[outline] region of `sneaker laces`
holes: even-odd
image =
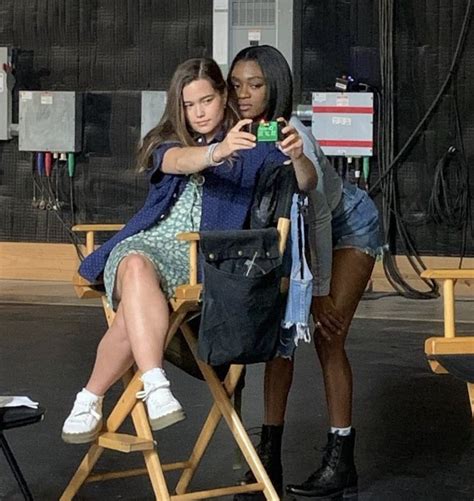
[[[144,389],[136,393],[136,398],[140,399],[146,402],[152,393],[156,390],[160,389],[169,388],[169,384],[168,382],[164,383],[160,383],[148,382],[144,385]]]
[[[71,417],[78,417],[84,415],[90,414],[97,420],[101,420],[101,414],[95,410],[94,406],[95,402],[76,402],[71,413]]]

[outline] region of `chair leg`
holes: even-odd
[[[20,488],[22,493],[25,500],[30,501],[34,501],[31,493],[20,469],[10,448],[3,433],[0,431],[0,447],[3,451],[9,465]]]
[[[68,501],[72,500],[78,491],[85,482],[89,476],[96,463],[104,451],[104,448],[97,445],[93,444],[89,449],[80,464],[60,498],[60,501]]]
[[[169,501],[170,497],[169,492],[156,447],[154,450],[143,451],[144,460],[156,499],[164,501]],[[154,440],[145,407],[142,401],[138,401],[131,412],[132,419],[137,435],[150,440]]]
[[[223,416],[232,434],[243,454],[251,470],[258,482],[264,485],[263,493],[266,499],[272,501],[278,501],[280,499],[273,486],[244,427],[231,403],[224,387],[212,368],[208,365],[200,360],[196,355],[196,348],[197,342],[190,327],[184,324],[181,328],[183,333],[195,356],[197,362],[213,396],[214,400]]]
[[[116,432],[131,412],[137,402],[136,393],[142,389],[142,383],[140,380],[140,375],[138,372],[134,373],[133,369],[129,369],[122,378],[124,383],[125,389],[117,403],[115,405],[106,421],[106,429],[103,431]]]
[[[474,383],[467,383],[468,396],[469,398],[470,405],[472,417],[474,420]]]
[[[251,470],[258,482],[264,484],[264,488],[263,492],[267,500],[276,501],[280,499],[273,486],[244,427],[230,401],[223,387],[211,367],[202,362],[198,361],[204,376],[209,386],[211,392],[219,408],[242,452]]]
[[[243,422],[242,413],[242,399],[243,387],[239,381],[233,395],[233,405],[235,409],[240,420]],[[240,470],[245,467],[243,454],[237,445],[235,448],[235,456],[233,466],[233,470]],[[244,372],[244,369],[241,371]]]
[[[177,494],[183,494],[185,493],[204,454],[213,436],[222,417],[222,414],[217,405],[213,404],[205,423],[196,442],[193,450],[189,459],[190,466],[183,471],[175,489]],[[232,365],[224,381],[224,386],[229,399],[233,394],[235,389],[239,381],[243,370],[243,366],[237,365]]]

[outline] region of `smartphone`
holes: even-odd
[[[266,122],[263,121],[251,123],[250,132],[256,136],[258,142],[275,142],[282,141],[284,137],[282,130],[285,126],[284,122],[278,121],[272,121]]]

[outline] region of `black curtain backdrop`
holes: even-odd
[[[77,222],[124,222],[140,207],[146,194],[146,180],[134,172],[134,158],[140,130],[140,90],[166,90],[173,71],[180,62],[190,57],[212,55],[212,0],[87,0],[0,0],[0,45],[17,48],[15,97],[19,90],[75,90],[83,93],[83,151],[78,155],[74,189]],[[332,90],[336,76],[348,71],[360,80],[380,88],[378,2],[366,0],[294,0],[294,66],[296,103],[309,103],[312,91]],[[395,3],[395,83],[396,145],[400,149],[430,105],[449,69],[468,0],[400,0]],[[471,166],[474,154],[474,84],[474,26],[471,26],[457,76],[426,129],[397,171],[400,205],[410,233],[420,254],[458,255],[461,239],[460,231],[428,221],[427,211],[436,163],[449,146],[459,144],[455,126],[454,97],[456,91],[467,161]],[[7,142],[0,142],[0,241],[67,242],[68,236],[53,213],[32,208],[31,154],[18,151],[17,138]],[[65,201],[69,196],[69,181],[62,170],[59,184]],[[372,163],[372,184],[377,178],[376,157]],[[474,255],[471,237],[468,241],[467,255]],[[471,167],[471,190],[474,190],[474,173]],[[17,116],[17,101],[14,102],[14,120]],[[67,221],[70,213],[64,210],[64,217]]]
[[[335,77],[348,71],[357,79],[380,89],[379,50],[378,1],[362,0],[335,0],[331,2],[305,0],[295,3],[295,17],[294,46],[295,99],[303,103],[311,103],[311,91],[334,90]],[[401,216],[407,223],[408,232],[420,254],[435,255],[459,255],[462,238],[461,230],[433,223],[427,216],[428,202],[432,190],[435,166],[451,144],[459,148],[454,109],[456,94],[462,131],[462,137],[470,173],[470,191],[474,194],[474,113],[474,23],[472,21],[457,74],[426,129],[397,170]],[[396,0],[394,4],[395,17],[394,21],[395,109],[395,154],[397,153],[430,106],[448,73],[455,51],[468,0]],[[473,235],[469,229],[465,255],[474,255]],[[376,157],[372,167],[371,183],[377,180]],[[397,239],[396,251],[404,252]],[[379,193],[374,199],[380,206],[381,198]],[[474,215],[474,203],[471,208],[471,219]],[[450,176],[455,176],[454,164]]]

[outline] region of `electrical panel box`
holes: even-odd
[[[313,92],[312,97],[312,133],[319,143],[326,156],[343,156],[350,157],[373,156],[373,121],[374,109],[373,94],[362,92],[355,93],[333,92]]]
[[[40,91],[20,91],[19,100],[19,151],[53,152],[77,152],[81,151],[82,129],[82,95],[75,92],[61,91],[48,92]]]
[[[11,139],[12,104],[12,91],[14,83],[14,79],[10,70],[10,50],[6,47],[0,47],[0,140],[7,140]]]
[[[167,98],[167,91],[142,91],[141,96],[141,140],[153,128],[158,124],[162,117],[166,106]]]
[[[250,45],[259,45],[268,44],[277,48],[283,53],[291,68],[292,62],[293,24],[293,0],[228,0],[229,20],[228,26],[229,32],[228,65],[240,50]],[[215,0],[215,11],[217,9]]]

